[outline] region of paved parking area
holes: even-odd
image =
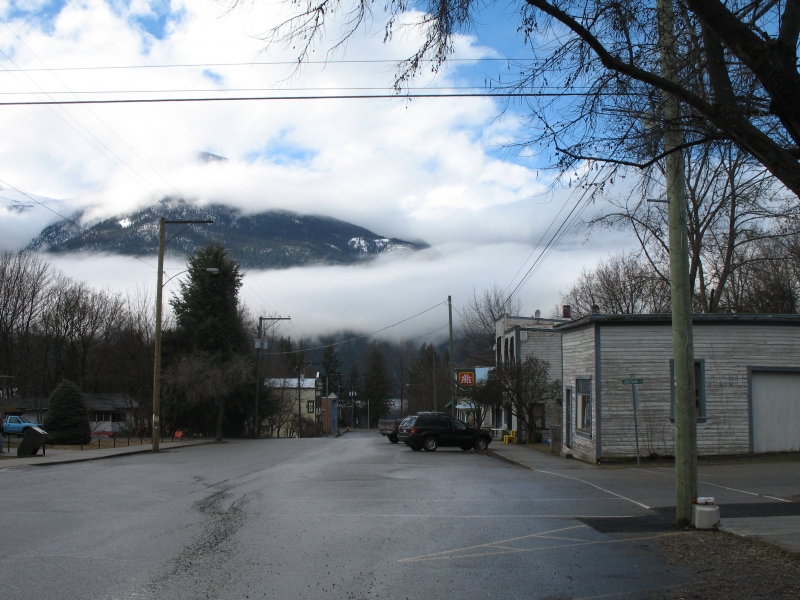
[[[746,461],[715,465],[701,464],[698,469],[698,493],[702,496],[713,496],[720,509],[722,528],[738,534],[756,537],[795,552],[800,552],[800,484],[800,461],[760,462]],[[669,521],[674,515],[675,491],[675,475],[673,467],[640,465],[600,467],[551,455],[520,445],[491,444],[490,450],[500,457],[548,477],[569,478],[660,513]]]

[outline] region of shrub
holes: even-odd
[[[44,420],[44,428],[52,439],[52,443],[59,444],[82,444],[89,443],[91,439],[91,428],[89,420],[88,409],[81,395],[80,389],[73,383],[65,381],[57,386],[50,395],[49,407]]]

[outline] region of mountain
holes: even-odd
[[[134,213],[107,219],[84,228],[64,220],[47,227],[27,245],[27,250],[55,253],[83,251],[140,255],[154,255],[158,250],[158,219],[163,216],[168,220],[212,219],[215,223],[188,226],[168,225],[166,253],[170,255],[187,256],[211,240],[221,241],[244,268],[286,268],[295,266],[321,264],[350,264],[371,259],[385,253],[404,254],[427,248],[427,244],[383,237],[359,226],[329,217],[297,214],[289,211],[275,210],[253,215],[242,215],[239,210],[221,205],[198,207],[183,201],[163,200],[157,204]],[[82,214],[71,217],[78,224]]]

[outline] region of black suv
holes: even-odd
[[[413,450],[418,451],[423,449],[430,452],[434,451],[440,446],[460,447],[464,451],[474,448],[485,451],[492,439],[488,432],[469,426],[446,413],[436,412],[423,412],[404,420],[399,429],[398,438]]]

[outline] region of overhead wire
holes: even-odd
[[[348,339],[333,343],[314,347],[282,352],[272,352],[266,354],[268,355],[284,355],[301,353],[333,347],[370,337],[376,334],[387,330],[418,317],[447,303],[444,301],[436,304],[416,314],[393,324],[363,335],[353,337]],[[434,332],[430,332],[423,335],[428,335]]]
[[[98,121],[127,148],[145,165],[180,196],[185,200],[186,199],[175,186],[162,175],[117,134],[104,120],[87,106],[86,109]],[[59,93],[71,93],[77,100],[80,97],[36,54],[8,24],[8,23],[0,17],[0,21],[16,38],[45,68],[54,77],[69,91],[65,92],[56,92]],[[132,170],[136,171],[109,149],[110,152]],[[147,182],[163,196],[166,195],[150,182]],[[108,149],[101,141],[82,126],[91,135],[101,144]],[[52,99],[52,96],[47,92],[42,90],[44,94]],[[137,173],[139,177],[144,179],[141,174]],[[37,88],[42,89],[43,88],[37,84]],[[17,65],[12,60],[11,63]],[[31,77],[27,77],[32,81]],[[75,120],[74,116],[71,117]]]
[[[593,94],[581,92],[496,92],[451,93],[410,93],[364,94],[308,95],[300,95],[286,96],[278,95],[222,97],[205,97],[183,98],[178,97],[164,98],[132,98],[89,100],[68,100],[26,101],[0,102],[0,106],[49,106],[111,104],[148,104],[171,103],[220,102],[265,101],[344,100],[385,99],[401,100],[406,99],[443,98],[522,98],[545,97],[578,97],[614,94]]]
[[[217,63],[183,63],[136,65],[107,65],[51,68],[45,69],[19,69],[25,71],[40,71],[44,70],[63,71],[123,70],[138,69],[156,69],[208,67],[251,66],[300,66],[297,60],[287,61],[260,61]],[[340,60],[314,60],[302,61],[303,65],[319,64],[324,65],[347,64],[395,64],[402,63],[405,59],[344,59]],[[531,58],[506,58],[487,57],[483,58],[449,58],[447,62],[453,63],[470,62],[511,62],[518,63],[535,61]],[[419,62],[434,62],[433,60],[427,59]]]
[[[104,242],[109,242],[98,234],[90,229],[85,227],[79,223],[61,214],[44,203],[37,200],[28,194],[4,180],[0,178],[0,183],[15,191],[66,221],[80,228]],[[130,253],[122,251],[121,254],[128,256],[154,269],[157,267]]]

